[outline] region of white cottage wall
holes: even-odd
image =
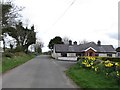
[[[67,53],[67,57],[76,57],[76,53]]]
[[[101,54],[103,53],[99,54],[99,57],[107,57],[107,54]]]
[[[112,57],[116,57],[116,54],[112,54]]]

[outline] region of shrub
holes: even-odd
[[[24,51],[23,48],[24,47],[18,46],[15,48],[15,52],[19,52]]]
[[[17,52],[16,51],[15,56],[22,56],[26,54],[23,52]]]
[[[115,62],[120,62],[120,58],[114,57],[100,57],[98,58],[104,61],[109,60]]]
[[[3,54],[6,58],[7,57],[11,58],[15,55],[13,53],[7,52]]]

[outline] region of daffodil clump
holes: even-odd
[[[120,63],[118,62],[114,62],[107,60],[108,61],[103,61],[103,63],[106,69],[107,67],[110,71],[111,68],[113,73],[114,71],[118,73],[116,74],[117,76],[120,71]]]
[[[85,56],[85,59],[94,61],[95,59],[95,57]]]
[[[120,63],[115,63],[116,69],[116,79],[119,85],[120,83]]]
[[[108,60],[104,62],[105,67],[112,67],[114,65],[113,62],[112,62]]]
[[[96,67],[93,69],[97,72],[98,71],[98,67]]]
[[[85,56],[87,57],[82,57],[82,59],[80,61],[80,65],[84,68],[88,68],[96,72],[97,73],[102,73],[106,76],[104,77],[111,78],[115,78],[119,85],[120,83],[120,62],[113,62],[109,60],[104,61],[100,60],[101,61],[97,60],[96,59],[95,57],[91,57]],[[98,62],[97,64],[95,63]]]
[[[119,71],[116,71],[116,74],[119,78],[120,74]]]
[[[93,66],[95,58],[93,57],[83,57],[86,59],[82,60],[82,62],[81,63],[83,67],[90,68]]]
[[[116,62],[115,65],[116,67],[120,67],[120,63]]]

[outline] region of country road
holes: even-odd
[[[2,77],[2,88],[76,88],[76,85],[70,80],[68,78],[65,74],[64,71],[65,70],[70,66],[76,62],[64,61],[59,61],[52,59],[48,56],[44,55],[40,56],[38,56],[22,65],[19,66],[5,73]]]

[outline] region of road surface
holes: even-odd
[[[76,85],[67,78],[64,72],[64,70],[65,70],[71,65],[75,63],[76,62],[64,61],[59,61],[49,58],[49,56],[41,55],[43,56],[38,56],[22,65],[19,66],[7,72],[3,75],[2,76],[2,88],[76,88]]]

